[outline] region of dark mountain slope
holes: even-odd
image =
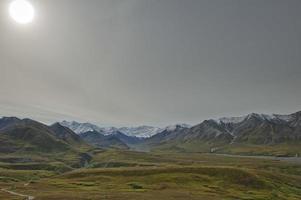
[[[221,145],[230,143],[233,138],[233,137],[229,132],[214,121],[212,120],[205,120],[204,122],[191,128],[186,132],[183,135],[183,139],[188,142],[191,141],[195,141],[199,140],[206,143],[211,144],[219,144]]]
[[[276,123],[270,120],[262,119],[255,115],[252,115],[242,122],[238,124],[236,128],[233,130],[233,134],[235,137],[233,143],[243,143],[263,145],[268,144],[277,144],[292,141],[296,139],[292,128],[286,123]]]
[[[112,136],[117,138],[121,141],[127,145],[134,145],[139,143],[143,141],[144,140],[143,138],[139,138],[134,136],[128,136],[123,133],[119,131],[115,131],[115,132],[108,136]]]
[[[21,120],[15,117],[4,117],[0,119],[0,130],[3,129],[4,129],[10,126],[21,122]]]
[[[89,132],[82,133],[81,132],[80,137],[89,144],[97,147],[106,148],[113,148],[124,149],[128,149],[129,147],[122,141],[117,137],[114,135],[108,135],[106,136],[96,131],[87,131]]]
[[[10,152],[19,151],[19,152],[23,151],[52,152],[54,151],[59,152],[69,150],[76,150],[79,146],[89,147],[81,138],[69,129],[60,125],[57,123],[50,126],[46,125],[30,119],[20,119],[13,117],[0,118],[0,136],[1,152],[6,151]]]
[[[87,146],[88,144],[81,139],[81,137],[68,128],[63,126],[58,123],[56,123],[52,125],[51,124],[50,128],[57,138],[59,138],[69,144],[75,146]]]
[[[48,152],[65,151],[71,148],[69,145],[55,137],[48,127],[34,122],[28,121],[22,121],[21,122],[7,127],[0,130],[0,134],[1,152],[13,152],[20,151],[27,152],[25,151],[36,152]]]
[[[170,143],[169,142],[178,138],[183,138],[185,132],[189,130],[188,128],[183,127],[179,125],[176,125],[174,128],[170,129],[165,129],[161,132],[149,138],[145,139],[145,140],[143,143],[147,145],[155,146],[166,143]]]

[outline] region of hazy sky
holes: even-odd
[[[143,124],[160,126],[182,122],[194,124],[209,118],[242,115],[250,112],[271,113],[289,113],[301,110],[301,0],[295,0],[87,0],[31,0],[36,10],[36,16],[33,23],[25,26],[17,24],[9,17],[7,9],[10,0],[0,0],[0,116],[10,116],[29,117],[49,123],[63,119],[85,121],[109,125],[134,125]]]

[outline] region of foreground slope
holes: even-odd
[[[0,170],[0,188],[9,188],[15,192],[28,195],[33,196],[37,199],[46,200],[58,199],[71,200],[88,200],[109,199],[107,200],[136,199],[165,199],[169,200],[176,199],[182,200],[191,199],[228,200],[241,199],[264,200],[269,199],[274,200],[299,200],[301,196],[301,173],[299,164],[286,162],[275,159],[269,159],[229,157],[219,155],[190,153],[186,154],[179,153],[175,154],[167,154],[163,153],[157,154],[115,150],[109,150],[94,153],[92,163],[100,162],[105,163],[115,162],[115,165],[104,165],[93,168],[94,167],[80,169],[58,175],[54,175],[30,171],[6,170]],[[15,197],[0,190],[0,197],[4,199],[12,199]],[[34,181],[25,175],[36,173]],[[128,161],[128,166],[124,165]],[[137,165],[129,165],[131,163]]]

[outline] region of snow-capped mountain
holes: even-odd
[[[91,131],[95,131],[103,133],[102,132],[102,128],[99,127],[93,124],[89,123],[81,123],[74,121],[71,122],[67,121],[64,121],[60,122],[61,125],[67,127],[76,133],[79,134]]]
[[[119,131],[119,129],[115,127],[101,127],[100,129],[104,135],[110,135],[115,133]]]
[[[238,145],[243,148],[247,148],[241,151],[249,151],[248,153],[252,154],[254,150],[256,150],[259,145],[261,150],[266,148],[261,148],[263,146],[270,146],[266,149],[272,148],[277,145],[287,145],[287,144],[300,146],[301,138],[301,111],[287,115],[272,114],[272,115],[252,113],[241,117],[226,117],[214,120],[210,119],[202,122],[190,128],[178,129],[171,131],[166,130],[144,141],[144,143],[149,145],[153,148],[178,150],[182,152],[183,151],[207,151],[211,152],[217,150],[216,147],[222,150],[225,146],[225,149],[235,147]],[[275,152],[280,150],[275,147]],[[294,156],[295,152],[292,153],[288,152],[290,154]],[[247,149],[254,145],[253,149]]]
[[[254,117],[258,119],[270,121],[279,121],[288,122],[292,120],[293,118],[293,116],[292,115],[288,115],[270,114],[272,115],[264,114],[252,113],[247,115],[238,117],[224,117],[217,119],[213,120],[216,122],[220,124],[222,123],[227,124],[235,124],[243,122],[243,121],[251,118]]]
[[[190,128],[191,126],[187,124],[174,124],[176,125],[171,125],[164,128],[155,127],[149,126],[128,127],[124,127],[117,130],[129,136],[134,136],[139,137],[148,138],[152,136],[162,132],[165,130],[172,131],[179,127],[186,128]]]
[[[138,137],[143,138],[150,137],[164,130],[160,128],[156,127],[148,126],[128,127],[117,128],[115,127],[100,127],[96,125],[89,123],[81,123],[73,121],[71,122],[65,121],[61,121],[60,124],[71,129],[72,130],[76,133],[79,134],[91,131],[95,131],[103,134],[104,135],[110,135],[115,133],[119,131],[120,132],[125,134],[125,135]]]
[[[191,125],[183,123],[179,123],[181,124],[176,124],[165,127],[163,130],[172,131],[173,131],[179,128],[191,128]]]
[[[187,124],[177,124],[168,126],[164,128],[155,127],[151,126],[147,126],[127,127],[118,128],[114,127],[100,127],[96,125],[89,123],[81,123],[73,121],[71,122],[65,121],[61,121],[60,124],[71,129],[72,130],[76,133],[79,134],[91,131],[95,131],[103,134],[104,135],[109,135],[113,134],[117,132],[120,132],[128,136],[144,138],[147,138],[157,134],[164,131],[164,130],[168,130],[170,131],[176,129],[177,127],[190,128],[191,126]]]
[[[139,126],[137,127],[124,127],[117,129],[121,132],[129,136],[132,136],[145,138],[150,137],[164,130],[161,128],[149,126]]]

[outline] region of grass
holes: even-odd
[[[216,152],[232,154],[249,155],[260,155],[281,156],[292,156],[301,155],[301,151],[300,144],[290,143],[292,144],[287,144],[267,145],[261,145],[241,144],[237,144],[229,145],[221,148]]]
[[[71,169],[66,172],[59,172],[51,169],[43,170],[32,170],[0,169],[0,188],[10,188],[14,191],[35,196],[37,200],[50,200],[54,199],[75,200],[91,200],[106,199],[110,200],[123,199],[168,199],[202,199],[217,200],[221,199],[230,200],[297,200],[301,199],[301,164],[293,163],[273,159],[269,159],[229,157],[211,154],[191,153],[173,153],[159,152],[147,153],[127,151],[109,150],[105,151],[99,150],[91,153],[92,159],[87,168]],[[14,199],[11,195],[0,192],[0,199]]]
[[[215,143],[201,142],[196,140],[194,141],[184,142],[170,141],[165,143],[161,143],[160,145],[151,146],[151,150],[155,152],[162,152],[160,151],[169,152],[174,152],[181,153],[185,152],[204,153],[210,153],[213,149],[215,153],[222,153],[242,155],[254,155],[277,156],[301,156],[301,150],[300,146],[301,146],[300,142],[293,142],[277,144],[258,145],[246,143],[220,144]]]

